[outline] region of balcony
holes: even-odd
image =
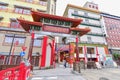
[[[105,45],[105,43],[99,42],[92,42],[84,41],[80,41],[81,44],[92,44],[97,45],[95,44]]]
[[[86,18],[94,20],[96,20],[100,21],[100,19],[98,18],[93,17],[84,15],[76,14],[72,14],[72,16],[83,17],[81,18]]]
[[[92,55],[87,53],[87,58],[97,58],[96,54],[95,53],[93,54]],[[80,59],[81,58],[84,58],[85,56],[85,54],[79,54]]]
[[[87,25],[88,26],[101,28],[101,25],[94,24],[85,22],[83,22],[79,25]]]
[[[15,0],[18,1],[27,3],[34,4],[43,6],[47,6],[47,1],[40,1],[42,2],[38,1],[34,1],[36,0],[31,1],[23,0]]]
[[[105,36],[101,33],[91,33],[93,32],[89,33],[86,35],[98,36],[103,37]]]
[[[5,12],[2,14],[6,13],[19,14],[31,16],[32,15],[28,14],[16,13],[14,8],[8,8],[6,9],[0,9],[0,13],[3,12]]]

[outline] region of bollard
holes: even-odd
[[[74,62],[73,65],[73,70],[79,73],[81,73],[80,68],[80,63],[78,62]]]

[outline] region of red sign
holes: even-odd
[[[64,33],[69,34],[70,32],[70,30],[71,29],[62,27],[49,25],[44,25],[43,30],[46,31],[59,33]]]

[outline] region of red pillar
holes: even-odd
[[[53,65],[54,60],[55,56],[55,40],[52,41],[51,54],[51,60],[50,65]]]
[[[79,56],[78,45],[78,35],[76,38],[76,61],[79,61]]]
[[[73,55],[75,47],[74,48],[73,44],[70,43],[69,46],[69,51],[70,57],[69,55],[70,59],[70,62],[69,60],[70,66],[71,69],[74,61],[74,55]]]
[[[87,60],[88,62],[87,57],[87,50],[85,45],[84,48],[84,57],[85,55],[84,59],[86,64],[87,64]]]
[[[42,47],[42,51],[41,62],[40,67],[45,67],[46,58],[46,54],[47,44],[48,37],[46,36],[43,37]]]
[[[99,58],[98,49],[96,45],[96,62],[100,61],[97,59]]]

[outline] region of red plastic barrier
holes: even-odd
[[[20,66],[14,67],[15,68],[11,68],[4,70],[0,71],[0,80],[6,80],[4,79],[13,80],[25,80],[29,77],[30,71],[30,66],[25,66],[25,64],[23,63],[21,63]]]

